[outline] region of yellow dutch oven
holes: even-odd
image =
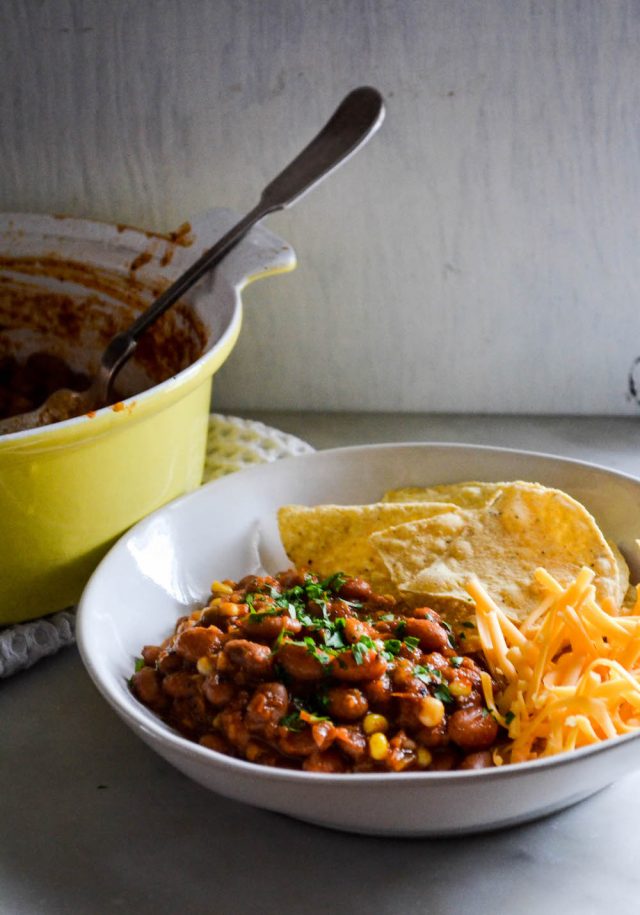
[[[75,419],[0,437],[0,624],[27,620],[73,604],[100,558],[123,531],[159,506],[200,484],[204,465],[212,376],[227,359],[239,335],[242,318],[241,289],[257,278],[294,269],[296,257],[289,245],[259,226],[232,252],[211,276],[202,280],[147,333],[131,363],[121,372],[122,399],[115,405]],[[228,210],[212,210],[167,236],[130,228],[68,218],[16,214],[0,215],[0,356],[45,351],[62,356],[77,369],[92,373],[107,340],[144,308],[239,218]]]

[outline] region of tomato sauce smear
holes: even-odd
[[[450,628],[429,606],[413,607],[388,595],[375,594],[366,581],[337,573],[323,580],[303,569],[292,569],[273,576],[247,576],[238,582],[227,580],[213,582],[210,604],[178,620],[174,633],[160,645],[145,645],[129,684],[135,697],[185,737],[218,752],[258,764],[324,773],[430,771],[492,767],[492,749],[507,737],[485,705],[480,674],[486,671],[482,656],[462,652]]]

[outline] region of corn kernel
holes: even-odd
[[[434,697],[428,696],[422,699],[418,716],[421,723],[427,727],[435,727],[441,723],[445,714],[445,709],[442,701]]]
[[[383,733],[377,732],[370,736],[369,741],[369,751],[372,758],[377,761],[381,761],[385,759],[389,750],[389,744],[387,738]]]
[[[228,595],[233,593],[233,588],[226,584],[217,580],[212,583],[211,588],[212,593],[215,593]]]
[[[427,748],[423,747],[419,747],[417,753],[417,760],[419,765],[424,768],[428,767],[431,763],[433,758],[431,752]]]
[[[218,611],[221,616],[226,617],[232,617],[239,616],[241,613],[244,605],[233,603],[229,601],[222,601],[218,606]]]
[[[207,656],[203,656],[198,659],[196,666],[199,673],[205,676],[211,674],[213,670],[213,666],[211,661]]]
[[[455,697],[465,697],[470,695],[472,687],[469,682],[458,679],[454,679],[449,685],[449,692]]]
[[[389,725],[387,719],[383,715],[372,713],[368,713],[363,720],[363,729],[366,735],[370,735],[376,732],[387,732]]]

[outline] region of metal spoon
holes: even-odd
[[[239,222],[211,247],[144,311],[127,330],[114,336],[102,354],[98,370],[90,387],[82,392],[61,389],[55,392],[37,409],[0,421],[0,434],[17,432],[59,421],[97,409],[109,403],[114,380],[117,374],[135,350],[140,336],[152,324],[207,272],[217,265],[251,228],[272,212],[288,208],[352,155],[376,132],[384,119],[385,109],[381,94],[372,87],[361,87],[348,94],[321,131],[283,171],[263,190],[259,203]]]

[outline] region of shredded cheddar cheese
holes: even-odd
[[[537,569],[535,578],[543,593],[542,601],[520,625],[516,625],[496,604],[477,579],[468,582],[467,590],[475,602],[480,643],[492,675],[504,688],[496,699],[489,675],[482,675],[482,686],[486,705],[500,724],[508,730],[510,744],[493,754],[496,763],[532,760],[596,743],[640,728],[640,596],[630,614],[624,614],[609,602],[598,603],[593,582],[595,572],[585,566],[568,586],[564,587],[544,569]]]

